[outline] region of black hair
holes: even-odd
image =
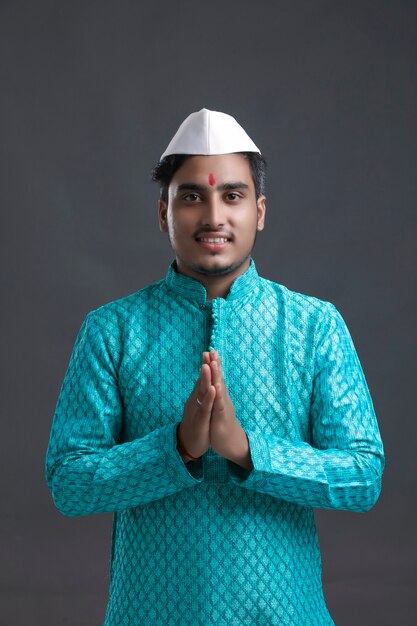
[[[153,169],[151,177],[152,181],[160,183],[160,199],[167,203],[168,201],[168,187],[175,173],[183,164],[187,159],[195,155],[183,154],[175,154],[164,157]],[[255,186],[256,201],[260,196],[265,194],[266,182],[266,161],[262,155],[256,152],[240,152],[238,153],[248,160],[250,165],[251,171]]]

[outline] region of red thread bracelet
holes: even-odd
[[[177,442],[179,443],[180,451],[181,455],[183,453],[190,458],[190,460],[196,461],[199,457],[194,457],[190,454],[188,452],[185,448],[181,442]]]

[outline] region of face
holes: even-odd
[[[168,232],[172,247],[176,256],[177,268],[179,272],[197,279],[212,276],[239,275],[249,267],[250,257],[254,244],[257,231],[263,230],[265,215],[265,195],[256,200],[255,188],[249,162],[239,154],[224,154],[226,155],[194,156],[187,159],[174,175],[168,188],[168,203],[159,201],[159,222],[161,231]]]

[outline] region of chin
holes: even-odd
[[[200,265],[196,264],[193,268],[195,272],[202,275],[210,277],[211,276],[223,276],[231,273],[235,271],[244,264],[247,259],[243,259],[233,263],[219,262],[214,265],[209,266],[205,265]]]

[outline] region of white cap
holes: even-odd
[[[161,160],[165,157],[172,154],[213,155],[240,152],[255,152],[260,153],[260,151],[244,130],[233,117],[227,114],[203,108],[199,111],[190,114],[182,123],[163,154],[161,156]]]

